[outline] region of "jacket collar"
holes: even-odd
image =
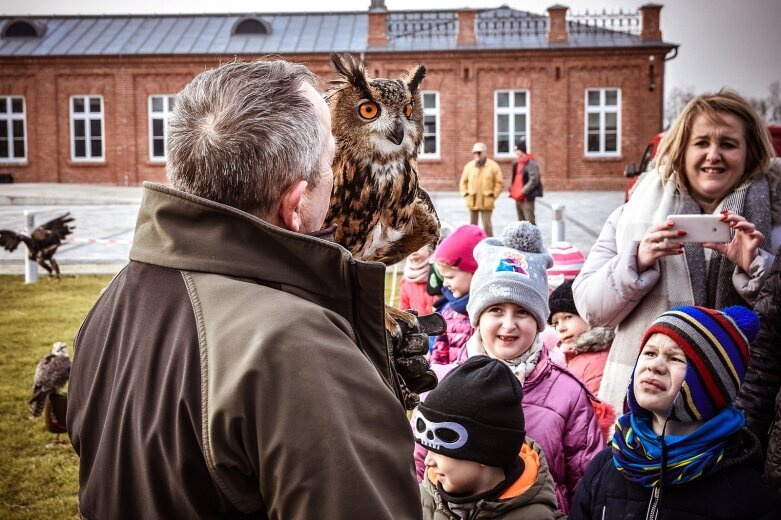
[[[608,327],[595,327],[583,333],[582,333],[575,343],[571,353],[572,356],[583,353],[590,352],[599,352],[609,350],[615,335],[615,329]]]
[[[348,300],[350,281],[349,264],[353,263],[362,276],[367,273],[381,288],[384,284],[384,265],[353,260],[348,251],[337,244],[322,239],[293,232],[271,225],[247,213],[228,206],[161,185],[146,182],[129,259],[176,269],[205,272],[258,280],[285,286],[332,300]]]

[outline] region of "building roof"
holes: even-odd
[[[368,47],[369,16],[368,12],[210,14],[206,15],[136,15],[100,16],[0,17],[0,57],[159,55],[194,55],[281,54],[384,51],[389,52],[424,51],[526,49],[592,47],[672,46],[663,42],[642,42],[639,35],[639,22],[615,28],[598,27],[574,20],[569,21],[569,41],[565,43],[549,43],[547,39],[548,16],[502,7],[495,9],[475,10],[476,43],[463,45],[457,42],[458,23],[456,10],[396,11],[387,12],[388,46]],[[12,24],[21,21],[22,31],[11,31],[23,35],[26,29],[34,30],[38,36],[5,36]],[[253,20],[244,29],[258,30],[258,34],[244,34],[236,28],[246,20]]]

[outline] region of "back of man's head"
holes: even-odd
[[[167,168],[166,173],[172,186],[186,192],[231,206],[263,218],[275,209],[284,191],[296,181],[305,180],[313,188],[319,180],[320,162],[326,140],[312,103],[300,91],[306,83],[314,85],[318,80],[305,66],[284,61],[235,61],[198,74],[177,96],[175,107],[169,123]]]

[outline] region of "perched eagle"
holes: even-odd
[[[14,251],[20,242],[24,242],[28,249],[28,259],[36,262],[48,272],[50,276],[59,278],[60,272],[59,267],[53,256],[64,239],[70,234],[75,227],[69,224],[74,221],[69,212],[61,216],[51,220],[34,229],[30,236],[19,234],[10,230],[0,230],[0,245],[10,252]]]
[[[30,411],[30,418],[38,418],[43,411],[47,400],[52,395],[61,393],[62,389],[68,382],[71,368],[71,362],[68,353],[66,344],[62,342],[54,342],[51,353],[41,359],[36,367],[32,397],[28,402]]]

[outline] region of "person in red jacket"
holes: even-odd
[[[535,212],[535,199],[543,195],[539,166],[534,155],[527,153],[527,146],[525,141],[518,141],[515,146],[516,159],[512,165],[512,176],[510,192],[510,196],[516,200],[516,205],[518,220],[526,220],[536,225]]]
[[[607,327],[591,327],[579,315],[574,303],[572,288],[573,281],[569,280],[558,286],[549,296],[550,315],[548,321],[555,331],[558,338],[558,348],[565,355],[567,369],[585,383],[592,394],[596,395],[600,386],[608,354],[615,334],[614,329]],[[614,408],[609,403],[593,400],[592,403],[602,432],[606,439],[616,418]]]
[[[406,310],[411,309],[416,311],[421,315],[433,313],[433,307],[436,296],[427,293],[427,286],[430,270],[430,260],[434,252],[432,245],[426,245],[407,257],[401,282],[399,308]]]

